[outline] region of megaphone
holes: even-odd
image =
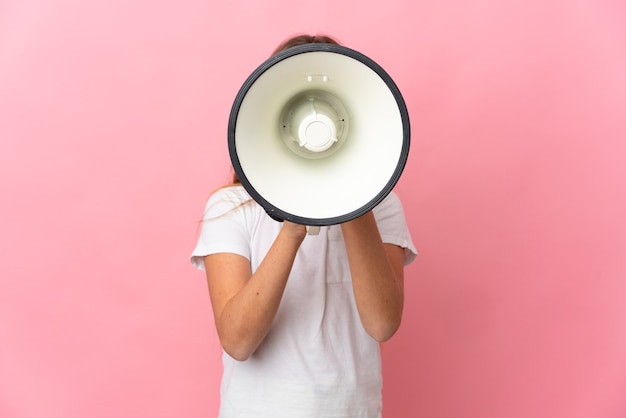
[[[242,85],[233,103],[228,124],[228,149],[235,173],[248,193],[273,218],[310,226],[323,226],[339,224],[357,218],[377,206],[391,191],[399,179],[407,160],[410,142],[410,124],[405,102],[396,84],[380,65],[356,50],[334,44],[312,43],[289,48],[271,57],[254,70]]]

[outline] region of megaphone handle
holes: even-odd
[[[306,226],[307,233],[310,235],[318,235],[320,231],[320,226]],[[284,220],[274,215],[268,211],[265,212],[274,220],[279,222],[283,222]]]
[[[307,233],[310,235],[318,235],[320,231],[320,226],[306,226]]]

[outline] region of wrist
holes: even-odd
[[[284,221],[279,235],[291,243],[299,247],[302,242],[307,234],[305,226],[293,223],[286,221]]]

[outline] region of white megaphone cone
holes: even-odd
[[[316,227],[342,223],[360,216],[378,205],[391,191],[399,179],[407,160],[410,141],[410,127],[407,109],[401,94],[391,77],[376,63],[359,52],[339,45],[315,43],[292,47],[275,55],[260,65],[246,80],[235,99],[230,116],[228,130],[229,151],[235,172],[248,193],[273,218]]]

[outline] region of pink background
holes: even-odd
[[[406,315],[400,332],[384,349],[385,418],[626,417],[626,53],[626,6],[622,0],[326,1],[293,1],[1,0],[0,13],[0,416],[6,418],[151,417],[214,417],[217,411],[220,358],[204,277],[188,263],[206,196],[230,177],[225,128],[232,100],[244,79],[286,37],[300,31],[328,33],[376,60],[391,74],[405,96],[411,116],[413,139],[408,165],[396,191],[401,195],[421,258],[407,269]]]

